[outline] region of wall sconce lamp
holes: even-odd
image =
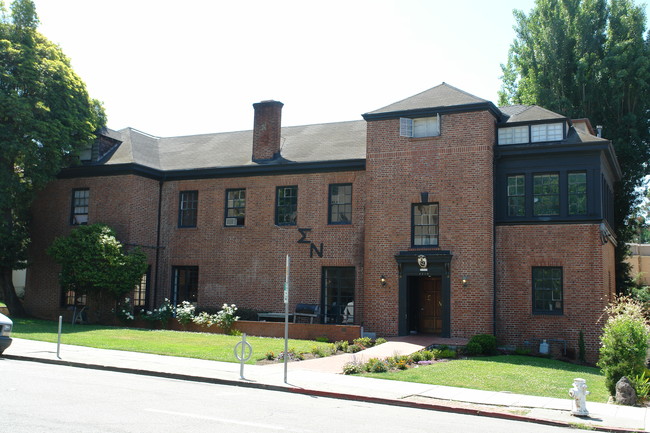
[[[463,287],[467,287],[468,285],[468,279],[467,277],[463,277],[461,281]]]
[[[386,284],[386,279],[384,275],[382,275],[381,274],[380,279],[381,286],[385,286]]]

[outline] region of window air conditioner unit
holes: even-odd
[[[228,226],[237,226],[237,218],[230,217],[225,219],[225,225]]]

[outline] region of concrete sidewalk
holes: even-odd
[[[265,389],[379,403],[488,416],[562,426],[589,426],[601,431],[648,431],[648,409],[588,402],[589,418],[580,418],[570,415],[571,399],[559,399],[385,380],[337,374],[344,363],[354,359],[358,361],[413,352],[421,347],[416,344],[394,341],[351,355],[342,355],[287,364],[287,383],[284,382],[284,364],[258,365],[246,365],[241,379],[239,364],[102,349],[61,344],[60,359],[56,356],[57,344],[20,339],[15,339],[3,356],[10,359],[44,362],[78,367],[102,369],[130,373]]]

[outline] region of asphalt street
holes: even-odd
[[[568,431],[568,429],[521,422],[429,410],[391,406],[241,387],[193,382],[162,378],[12,360],[0,359],[2,399],[2,433],[61,433],[65,432],[108,433],[200,432],[207,431],[230,432],[366,432],[381,433],[410,432],[528,432],[535,433]]]

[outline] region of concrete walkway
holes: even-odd
[[[285,384],[283,364],[259,365],[245,365],[242,379],[239,364],[102,349],[68,345],[61,345],[59,359],[56,354],[57,344],[20,339],[15,339],[3,356],[10,359],[41,362],[197,381],[242,386],[344,399],[448,411],[563,426],[588,426],[601,431],[649,431],[649,409],[587,402],[590,417],[578,418],[570,415],[571,403],[570,399],[560,399],[421,384],[343,375],[339,373],[343,364],[352,360],[361,361],[369,359],[411,353],[424,347],[425,341],[414,342],[395,340],[353,355],[343,355],[290,363],[287,367],[287,380]],[[571,385],[567,383],[567,392]]]

